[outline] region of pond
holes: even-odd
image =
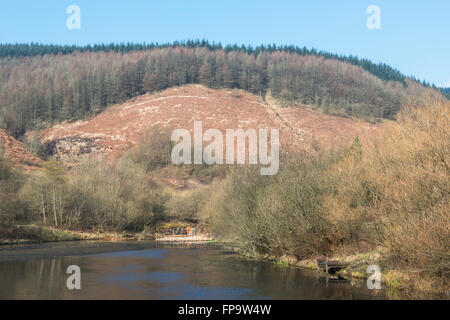
[[[251,261],[240,256],[226,246],[215,244],[166,244],[154,242],[87,242],[76,242],[5,246],[0,247],[0,299],[226,299],[384,299],[383,290],[369,290],[364,281],[329,278],[315,271],[277,265],[270,262]],[[67,268],[73,264],[80,268],[80,290],[69,290],[66,283],[71,274],[67,274]]]

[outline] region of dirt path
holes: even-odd
[[[273,98],[268,94],[267,93],[265,100],[265,104],[268,108],[270,110],[275,114],[275,120],[279,122],[292,132],[298,137],[301,142],[305,142],[308,141],[305,136],[305,135],[302,134],[302,130],[300,129],[294,129],[294,128],[289,121],[282,117],[281,112],[281,108]]]

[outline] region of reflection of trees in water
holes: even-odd
[[[368,290],[363,282],[343,280],[336,277],[322,277],[314,271],[290,267],[279,267],[274,264],[246,260],[229,251],[205,246],[188,248],[183,246],[164,248],[164,253],[156,258],[146,251],[125,251],[120,254],[73,257],[61,257],[56,259],[7,262],[0,263],[0,299],[72,299],[76,298],[91,299],[137,299],[141,298],[152,299],[169,297],[177,298],[177,290],[186,295],[202,292],[215,293],[219,295],[223,293],[242,298],[305,299],[364,299],[374,297],[382,297],[382,292]],[[66,271],[69,265],[78,265],[81,269],[81,290],[67,290],[66,281],[69,276]],[[167,280],[159,279],[158,275],[177,275]]]
[[[66,285],[66,268],[70,265],[67,261],[67,258],[57,258],[59,259],[39,260],[33,260],[16,262],[0,263],[0,274],[3,275],[0,281],[2,289],[0,292],[0,298],[5,299],[13,299],[17,297],[24,298],[63,298],[64,293],[63,290],[67,290]]]
[[[264,263],[242,259],[233,254],[225,254],[221,251],[204,249],[205,250],[195,250],[185,253],[191,257],[183,262],[187,270],[196,270],[184,274],[186,282],[201,286],[205,285],[217,287],[226,287],[251,288],[257,298],[266,297],[277,299],[356,299],[376,297],[382,297],[382,292],[370,292],[365,286],[365,282],[359,281],[352,284],[349,280],[333,277],[328,277],[328,286],[319,284],[316,271],[313,271],[290,267],[278,267],[272,263]],[[175,252],[170,252],[164,257],[171,271],[179,271],[180,256]]]

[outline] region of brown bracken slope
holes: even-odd
[[[350,118],[343,118],[326,115],[303,106],[297,106],[290,108],[280,108],[270,96],[264,101],[259,97],[243,91],[207,88],[201,85],[188,85],[180,87],[172,88],[153,94],[142,95],[123,104],[113,106],[89,120],[70,123],[62,123],[42,132],[41,143],[50,144],[58,158],[70,168],[89,156],[102,156],[107,159],[114,160],[124,151],[138,144],[143,133],[150,127],[156,125],[187,129],[192,132],[195,121],[202,121],[204,130],[215,127],[225,133],[225,129],[258,129],[263,128],[280,130],[280,144],[290,146],[300,150],[309,150],[314,140],[326,147],[344,147],[349,145],[355,136],[363,136],[376,130],[380,126]]]
[[[23,144],[11,136],[4,130],[0,129],[0,146],[4,148],[7,157],[12,161],[13,165],[17,167],[21,167],[27,170],[37,170],[42,162],[42,160],[26,151],[26,150]]]

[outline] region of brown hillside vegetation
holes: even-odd
[[[27,170],[33,170],[37,169],[40,165],[42,161],[37,157],[31,154],[27,151],[22,143],[12,137],[4,130],[0,129],[0,147],[4,147],[6,154],[11,160],[15,166],[21,167]]]
[[[364,135],[379,127],[360,120],[325,115],[302,106],[291,108],[281,108],[270,98],[265,103],[260,97],[240,90],[210,89],[200,85],[187,85],[180,87],[171,88],[158,93],[142,95],[123,104],[113,106],[88,121],[79,121],[72,123],[62,123],[42,132],[42,143],[49,145],[59,159],[69,167],[92,155],[103,156],[107,159],[114,160],[124,151],[138,144],[142,136],[148,128],[156,125],[174,128],[183,128],[193,132],[194,121],[202,121],[204,131],[210,128],[216,128],[225,133],[225,129],[276,128],[280,129],[280,144],[298,147],[303,150],[308,150],[314,140],[328,147],[341,147],[348,146],[356,135]]]

